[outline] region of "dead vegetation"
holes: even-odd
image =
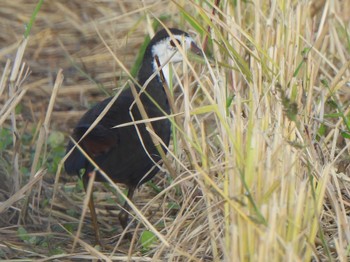
[[[350,129],[349,105],[350,61],[350,4],[346,1],[220,1],[198,4],[188,1],[45,1],[41,7],[27,40],[23,36],[37,3],[33,1],[5,1],[0,1],[0,180],[0,259],[28,261],[101,259],[120,261],[283,261],[348,261],[350,237],[349,221]],[[152,35],[155,22],[159,18],[168,26],[197,32],[196,39],[204,44],[207,58],[202,61],[189,60],[182,68],[175,91],[175,105],[180,114],[168,155],[177,176],[170,176],[166,170],[137,192],[130,232],[135,234],[131,242],[120,237],[123,233],[116,217],[122,200],[115,185],[96,184],[94,194],[104,247],[94,246],[89,214],[80,218],[86,209],[84,193],[76,178],[67,176],[61,168],[65,145],[74,122],[95,102],[115,93],[114,89],[126,83],[128,74],[123,67],[133,72],[138,52],[147,35]],[[73,243],[80,223],[82,230],[73,249]]]

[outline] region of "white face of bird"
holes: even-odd
[[[168,85],[169,86],[171,79],[169,79],[169,63],[177,63],[183,61],[183,56],[188,50],[198,55],[203,55],[201,50],[190,36],[182,35],[173,35],[172,37],[168,37],[154,45],[152,49],[152,54],[154,59],[153,64],[155,69],[159,68],[158,62],[161,64],[163,74]],[[155,61],[157,55],[159,62]]]
[[[158,57],[160,64],[164,66],[164,64],[168,62],[177,63],[183,61],[183,55],[186,51],[191,49],[191,47],[196,44],[195,43],[193,39],[189,36],[181,35],[173,35],[173,37],[170,37],[170,36],[159,42],[153,46],[152,51],[153,57],[158,56]],[[186,50],[178,50],[182,48]]]

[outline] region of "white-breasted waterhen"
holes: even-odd
[[[85,133],[113,98],[108,98],[97,104],[83,115],[73,131],[72,137],[79,145],[81,149],[75,146],[75,142],[69,141],[66,153],[70,153],[65,162],[65,169],[68,174],[74,174],[81,175],[82,171],[85,190],[89,180],[89,174],[96,169],[80,150],[83,149],[86,153],[98,166],[105,173],[115,182],[125,184],[128,188],[128,197],[131,201],[135,188],[151,179],[159,170],[156,164],[160,162],[161,157],[144,123],[133,124],[118,128],[113,127],[127,123],[143,120],[142,114],[139,107],[135,103],[135,97],[132,92],[131,88],[124,89],[107,112],[92,130],[84,136]],[[164,77],[169,86],[169,63],[177,63],[183,61],[183,52],[178,51],[178,47],[182,47],[199,55],[203,53],[187,33],[177,29],[169,29],[170,35],[164,28],[152,38],[145,51],[142,63],[138,73],[136,90],[148,118],[159,118],[151,123],[155,134],[162,140],[164,145],[168,146],[171,134],[171,127],[170,122],[165,116],[170,114],[170,107],[160,72],[163,72]],[[89,205],[97,243],[100,243],[96,214],[92,195],[90,196]],[[129,206],[126,201],[123,209],[118,216],[123,228],[127,227]],[[96,171],[96,181],[106,181],[100,173]],[[162,66],[162,71],[158,67]],[[154,75],[158,70],[158,74]]]

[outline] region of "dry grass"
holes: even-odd
[[[219,5],[181,1],[45,1],[36,18],[28,39],[23,39],[24,25],[28,23],[36,5],[36,1],[0,1],[0,147],[0,173],[2,181],[0,188],[0,259],[43,260],[86,260],[95,258],[120,261],[332,261],[348,261],[350,249],[349,202],[350,150],[349,92],[350,74],[350,2],[341,0],[307,1],[218,1]],[[121,200],[118,186],[95,184],[95,195],[104,247],[95,247],[89,214],[81,219],[85,195],[76,178],[66,176],[58,162],[64,157],[64,147],[74,123],[89,106],[105,97],[127,81],[129,73],[124,68],[131,69],[146,35],[154,33],[152,25],[161,16],[165,25],[200,32],[195,38],[204,44],[207,57],[198,63],[190,59],[179,70],[175,101],[178,115],[168,156],[176,176],[160,174],[149,184],[142,186],[135,197],[134,218],[130,231],[134,233],[133,241],[123,240],[117,217]],[[157,236],[155,241],[148,247],[140,237],[146,234]],[[73,241],[80,223],[82,230],[73,249]],[[205,35],[208,26],[212,31]]]

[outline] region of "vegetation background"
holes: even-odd
[[[152,261],[349,261],[350,243],[349,213],[350,209],[350,106],[350,2],[346,0],[263,0],[169,1],[69,0],[55,1],[1,0],[0,8],[0,259],[15,261],[79,260]],[[167,156],[174,170],[165,170],[149,183],[141,187],[135,198],[136,209],[132,211],[133,221],[129,230],[134,236],[131,242],[120,237],[123,233],[116,217],[123,198],[115,192],[119,185],[96,184],[94,197],[98,208],[98,217],[104,246],[95,246],[89,215],[86,211],[85,194],[77,178],[67,176],[62,168],[65,146],[75,122],[93,104],[112,94],[128,80],[128,70],[135,75],[144,44],[162,24],[191,32],[206,54],[204,59],[189,58],[176,75],[177,85],[173,87],[175,110],[179,114],[174,122],[173,140]]]

